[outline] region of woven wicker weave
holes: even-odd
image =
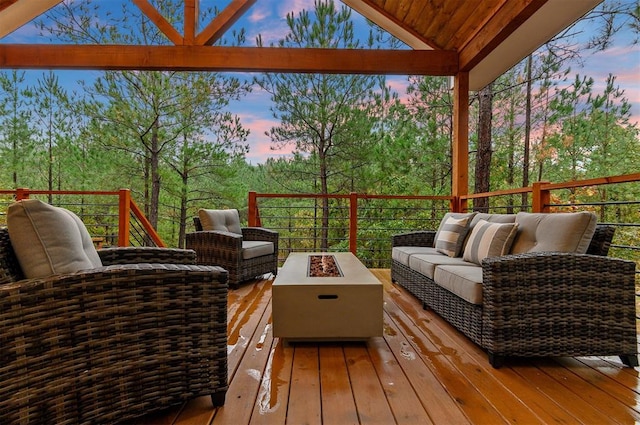
[[[202,231],[199,219],[195,216],[194,221],[196,232],[186,234],[186,248],[195,250],[197,254],[197,263],[203,265],[212,265],[221,266],[229,272],[229,283],[230,287],[237,287],[240,283],[267,273],[277,274],[278,264],[278,233],[269,229],[254,227],[242,227],[242,236],[234,233],[219,231]],[[242,259],[242,241],[265,241],[274,243],[274,253],[250,259]]]
[[[553,253],[534,253],[488,258],[483,261],[483,305],[473,305],[436,284],[425,276],[396,261],[392,261],[392,280],[404,287],[424,303],[425,308],[431,308],[475,342],[487,350],[492,364],[498,367],[507,356],[569,356],[618,355],[626,365],[637,365],[637,355],[634,276],[635,264],[629,261],[606,257],[615,229],[611,226],[598,225],[587,254]],[[413,241],[409,233],[392,239],[393,246],[415,246],[430,239],[419,231]],[[421,246],[430,246],[428,242]]]
[[[227,299],[227,272],[220,268],[180,264],[157,264],[167,260],[164,255],[170,251],[177,257],[193,261],[194,253],[182,250],[164,250],[140,248],[123,250],[125,258],[136,258],[146,263],[121,265],[113,264],[93,270],[39,279],[24,280],[14,256],[6,229],[0,229],[0,276],[5,283],[0,286],[0,424],[68,424],[113,423],[139,416],[203,395],[210,395],[215,405],[222,405],[227,388],[227,344],[226,329]],[[101,258],[117,258],[117,249],[112,249]]]

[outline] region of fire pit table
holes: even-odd
[[[291,253],[278,273],[272,287],[272,319],[274,336],[294,340],[361,340],[382,335],[383,327],[383,290],[381,282],[351,253]]]

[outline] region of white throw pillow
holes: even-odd
[[[491,223],[485,220],[479,220],[472,230],[464,250],[463,259],[466,261],[480,264],[484,258],[499,256],[508,254],[517,232],[518,224],[514,223]]]
[[[39,278],[62,273],[70,273],[103,266],[89,234],[81,220],[73,213],[63,208],[55,207],[41,201],[33,199],[27,199],[11,204],[8,209],[7,224],[10,240],[25,277],[30,278]]]

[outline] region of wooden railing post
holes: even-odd
[[[354,192],[350,192],[350,211],[349,218],[350,222],[349,229],[349,251],[355,255],[357,254],[357,247],[358,215],[358,194]]]
[[[17,188],[15,192],[15,200],[18,201],[25,199],[29,199],[29,189],[27,188]]]
[[[248,227],[261,227],[261,222],[257,205],[257,193],[254,191],[250,191],[248,194]]]
[[[545,185],[550,183],[546,181],[540,181],[538,182],[534,182],[532,186],[532,212],[537,213],[542,213],[540,212],[548,213],[550,210],[549,206],[551,197],[550,191],[543,189],[544,184]]]
[[[118,246],[129,246],[130,221],[131,207],[131,194],[129,189],[120,189],[119,194],[119,217],[118,240]]]

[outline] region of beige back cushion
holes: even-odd
[[[511,253],[539,252],[548,251],[586,253],[595,230],[597,218],[593,213],[588,212],[566,213],[529,213],[521,212],[516,215],[515,221],[518,225],[518,232],[511,248]]]
[[[198,213],[201,223],[203,231],[210,231],[212,230],[229,232],[237,234],[242,234],[238,210],[236,209],[214,210],[200,209]]]
[[[62,208],[52,206],[44,202],[32,198],[14,203],[9,206],[7,217],[7,226],[12,245],[25,277],[30,278],[39,278],[62,273],[70,273],[102,266],[102,264],[88,231],[82,222],[74,213]]]

